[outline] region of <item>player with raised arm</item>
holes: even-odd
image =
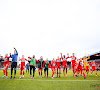
[[[4,76],[3,74],[2,78],[5,77],[7,77],[5,79],[9,78],[8,77],[8,73],[7,70],[9,66],[9,61],[10,55],[9,57],[7,53],[4,58],[4,66],[3,70]],[[5,74],[6,72],[6,76]]]
[[[10,53],[10,57],[12,58],[11,71],[11,78],[9,79],[13,79],[12,78],[13,68],[14,70],[14,80],[15,78],[17,65],[17,61],[18,53],[15,47],[14,49],[14,54],[11,55]]]
[[[91,64],[92,66],[91,77],[94,70],[97,78],[97,72],[96,65],[100,66],[98,65],[100,64],[95,63],[95,62],[94,60]]]
[[[70,56],[71,60],[71,62],[73,73],[74,78],[75,76],[75,71],[74,71],[76,60],[78,58],[76,58],[74,53],[73,52],[71,58]]]
[[[61,58],[63,62],[63,70],[64,78],[66,76],[67,78],[67,59],[69,58],[69,54],[68,53],[66,58],[64,54],[62,58],[62,52],[61,54]],[[66,74],[65,72],[66,69]]]
[[[61,58],[59,58],[59,55],[57,59],[56,59],[57,71],[57,76],[58,78],[58,73],[59,73],[59,77],[60,77],[61,71]],[[59,72],[58,72],[58,71],[59,71]]]
[[[86,56],[84,56],[83,58],[84,68],[86,74],[86,67],[88,63],[88,59],[91,59],[90,58],[89,54],[87,59],[87,57]]]
[[[22,78],[22,70],[23,72],[23,76],[24,78],[24,73],[25,65],[25,61],[28,61],[26,58],[25,59],[23,54],[22,57],[19,61],[21,61],[20,74],[19,80],[20,79]]]
[[[51,76],[52,80],[54,77],[56,66],[56,62],[54,58],[53,59],[51,62],[51,66],[52,72],[52,78]]]

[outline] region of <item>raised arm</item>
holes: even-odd
[[[67,58],[71,58],[69,56],[69,53],[67,53]]]
[[[61,54],[61,59],[63,59],[62,54],[63,53],[59,53]]]
[[[29,61],[26,59],[25,57],[25,61]]]
[[[90,57],[89,54],[87,60],[91,58]]]
[[[36,63],[40,62],[36,59],[35,60],[36,60]]]
[[[18,53],[16,49],[16,48],[13,49],[16,51],[16,55],[18,55]]]

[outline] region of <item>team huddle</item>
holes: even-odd
[[[52,71],[52,75],[51,78],[53,79],[55,76],[56,73],[58,78],[59,76],[60,78],[61,73],[61,69],[62,69],[61,65],[61,61],[63,66],[63,71],[64,77],[67,77],[67,72],[68,68],[67,61],[68,58],[71,58],[71,68],[73,71],[73,75],[74,77],[78,77],[81,72],[81,76],[85,77],[83,78],[85,79],[88,75],[89,72],[91,72],[91,76],[94,70],[96,74],[97,77],[97,70],[96,66],[99,66],[99,64],[98,64],[93,61],[92,63],[88,62],[88,58],[89,60],[90,58],[89,54],[88,57],[84,56],[83,58],[78,59],[76,58],[74,52],[71,57],[70,55],[69,57],[69,54],[67,54],[67,58],[64,54],[63,56],[61,52],[60,55],[61,53],[61,57],[57,56],[59,57],[55,60],[53,57],[53,59],[50,64],[47,58],[46,61],[44,61],[42,55],[39,60],[36,59],[34,54],[32,57],[28,57],[28,59],[24,58],[24,56],[23,54],[21,59],[18,60],[21,61],[20,71],[20,75],[19,79],[22,79],[20,78],[24,77],[25,71],[24,72],[25,68],[25,61],[29,61],[30,63],[30,78],[33,78],[34,79],[36,67],[37,64],[38,66],[39,79],[40,78],[42,78],[42,72],[44,68],[44,73],[46,78],[46,75],[48,79],[48,72],[50,67]],[[16,49],[15,47],[14,50],[14,54],[11,54],[11,52],[9,57],[7,53],[3,59],[4,59],[4,66],[3,70],[4,76],[3,74],[2,78],[5,77],[6,77],[5,79],[9,78],[8,77],[7,72],[8,74],[7,70],[9,66],[9,58],[12,58],[11,69],[11,75],[10,79],[12,79],[13,70],[14,68],[14,75],[13,79],[15,79],[16,73],[17,63],[18,53]],[[33,76],[32,74],[33,71]]]

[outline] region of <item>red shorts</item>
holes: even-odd
[[[61,69],[61,66],[57,66],[57,69]]]
[[[52,67],[52,71],[54,72],[55,71],[55,67]]]
[[[86,68],[86,71],[89,71],[89,68]]]
[[[78,68],[73,71],[78,72]]]
[[[82,71],[83,70],[82,67],[79,66],[78,69],[79,67],[79,72],[81,70]]]
[[[72,66],[73,70],[75,67],[74,63]]]
[[[25,66],[23,64],[20,69],[23,70],[25,69]]]
[[[86,70],[87,71],[89,71],[88,67]]]
[[[96,67],[92,67],[92,71],[98,70],[96,68]]]
[[[42,71],[42,68],[39,68],[37,69]]]
[[[67,65],[63,65],[63,68],[67,68]]]
[[[8,68],[9,66],[9,64],[7,62],[4,67]]]

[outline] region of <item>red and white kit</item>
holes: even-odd
[[[4,59],[4,67],[8,68],[9,66],[9,57],[6,56]]]
[[[56,58],[57,69],[61,69],[61,58],[57,59]]]
[[[26,58],[22,58],[20,59],[21,63],[21,68],[19,69],[24,70],[25,68],[25,61],[27,61],[27,59]]]
[[[91,63],[92,67],[92,71],[97,70],[96,67],[96,65],[100,65],[94,62]]]
[[[52,71],[55,71],[56,66],[56,62],[52,60],[51,63],[51,67]]]
[[[75,56],[71,56],[72,68],[74,69],[76,61],[77,58]]]
[[[66,58],[62,58],[63,62],[63,68],[67,68],[67,61],[68,57]]]

